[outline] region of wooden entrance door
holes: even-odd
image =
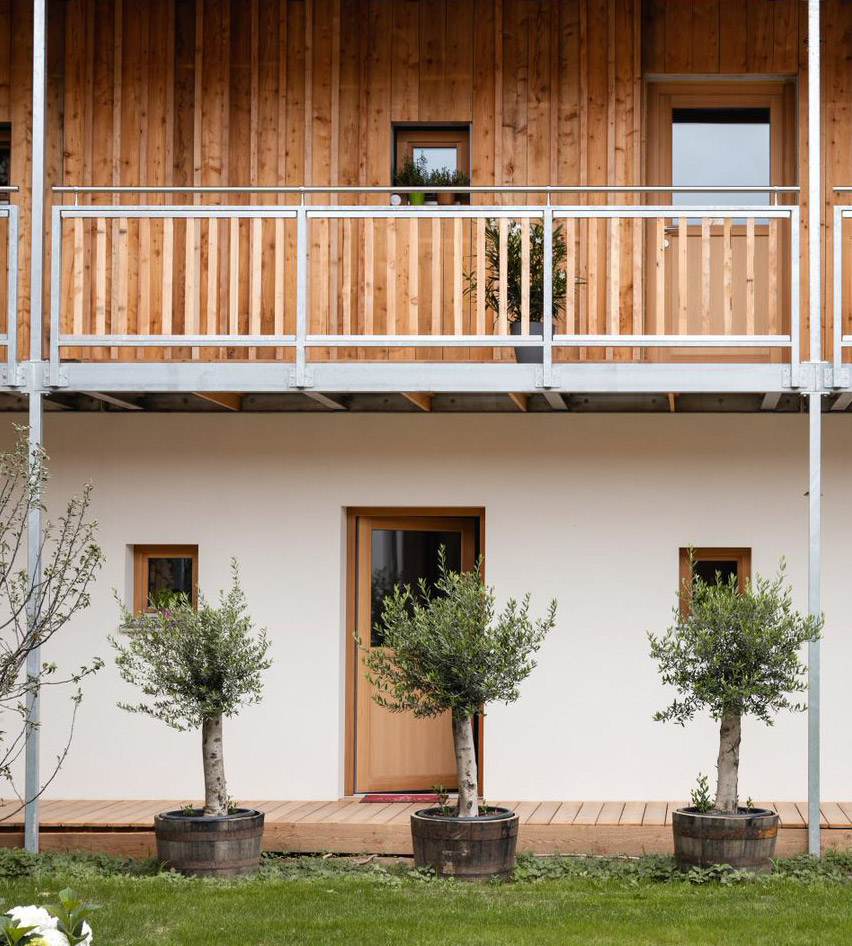
[[[722,216],[706,221],[673,217],[648,226],[648,309],[655,334],[777,335],[789,332],[790,236],[787,221],[757,217],[750,226],[744,218]],[[648,98],[648,180],[652,185],[778,186],[795,182],[795,92],[792,83],[685,83],[651,83]],[[702,349],[658,349],[655,358],[676,361],[766,361],[780,358],[779,350],[753,349]],[[770,204],[770,195],[756,192],[750,194],[686,193],[660,196],[659,203],[705,205]]]
[[[383,646],[380,625],[383,597],[392,591],[395,584],[410,584],[413,588],[422,577],[431,582],[436,578],[438,549],[442,544],[446,549],[448,566],[454,570],[471,570],[476,563],[476,520],[464,518],[359,516],[356,529],[356,627],[363,646]],[[417,719],[409,714],[394,714],[378,706],[372,698],[373,689],[364,676],[363,664],[359,658],[354,663],[355,724],[354,729],[354,791],[359,792],[424,791],[437,784],[450,788],[457,788],[450,718],[448,714],[434,719]]]

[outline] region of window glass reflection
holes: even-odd
[[[156,606],[162,602],[168,594],[179,593],[186,594],[191,600],[194,585],[193,566],[193,559],[189,557],[150,557],[148,563],[147,600]]]
[[[445,531],[391,530],[373,529],[372,535],[371,610],[371,646],[382,646],[382,635],[377,625],[381,623],[384,598],[392,592],[395,584],[410,585],[414,590],[422,577],[429,587],[433,587],[438,575],[438,552],[441,545],[445,546],[447,568],[457,572],[461,570],[461,557],[462,537],[460,532]]]
[[[768,109],[755,108],[735,109],[674,109],[672,124],[672,186],[730,185],[739,186],[758,185],[768,187],[771,183],[770,113]],[[770,194],[756,191],[743,193],[675,192],[672,202],[682,205],[762,205],[770,203]]]
[[[456,147],[446,147],[414,146],[412,150],[414,162],[418,163],[425,158],[425,171],[430,172],[442,169],[447,169],[452,172],[458,169],[458,155]]]

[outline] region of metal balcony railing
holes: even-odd
[[[465,204],[425,206],[359,203],[370,196],[413,193],[415,188],[231,188],[130,189],[56,188],[76,198],[105,194],[194,200],[247,198],[277,203],[211,204],[56,205],[52,212],[50,362],[57,370],[61,360],[269,358],[293,362],[296,387],[303,385],[309,363],[370,355],[397,360],[505,360],[532,348],[546,387],[554,364],[578,360],[638,359],[638,352],[658,351],[657,357],[723,359],[735,352],[744,360],[758,352],[799,365],[799,206],[776,203],[780,195],[797,193],[797,188],[770,188],[774,204],[701,206],[590,203],[637,192],[645,199],[671,194],[674,188],[470,188],[441,190],[463,197]],[[509,200],[533,193],[540,202],[514,205]],[[717,191],[721,188],[677,188],[678,193]],[[589,204],[561,203],[580,194]],[[722,191],[754,194],[754,186]]]
[[[852,220],[852,205],[841,204],[834,207],[833,226],[833,303],[832,307],[833,349],[833,378],[835,387],[848,387],[852,381],[848,360],[844,362],[844,351],[852,347],[852,334],[848,334],[849,318],[849,276],[852,257],[850,253],[850,226],[847,222]],[[836,192],[848,199],[852,192],[852,188],[835,188]]]
[[[9,195],[17,191],[16,187],[0,187],[0,349],[3,353],[3,367],[0,367],[0,375],[5,384],[16,384],[18,356],[17,343],[17,297],[18,275],[18,206],[7,202]]]

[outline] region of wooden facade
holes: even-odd
[[[473,185],[640,185],[648,182],[647,106],[649,84],[664,78],[787,82],[793,91],[794,161],[786,185],[807,182],[806,4],[793,0],[249,0],[50,0],[47,168],[49,185],[141,186],[390,186],[394,123],[462,123],[469,126]],[[154,221],[122,218],[72,222],[63,232],[62,330],[72,333],[292,333],[295,316],[295,223],[290,220]],[[311,223],[311,330],[318,333],[457,334],[481,331],[486,315],[474,296],[464,292],[465,273],[481,269],[481,222],[318,221]],[[647,294],[656,234],[634,219],[617,223],[568,221],[569,312],[575,332],[679,331],[687,325],[686,303],[671,316]],[[11,182],[21,188],[19,315],[22,350],[27,351],[31,89],[31,4],[0,0],[0,124],[11,124]],[[825,0],[824,14],[824,198],[827,211],[836,202],[833,187],[852,183],[852,4]],[[137,350],[124,357],[242,357],[225,349]],[[741,331],[782,331],[781,316],[754,319],[754,309],[742,316]],[[560,198],[573,204],[637,203],[634,194]],[[824,286],[833,285],[830,212],[825,225]],[[634,349],[609,347],[587,357],[633,359]],[[296,195],[245,197],[255,204],[297,204]],[[468,350],[448,349],[419,357],[472,358]],[[331,196],[313,203],[367,202],[367,197]],[[93,203],[136,203],[138,198],[98,196]],[[751,248],[750,291],[762,265]],[[83,357],[116,358],[114,349],[90,349]],[[806,194],[803,187],[801,240],[807,245]],[[803,356],[807,357],[807,306],[802,306]],[[341,349],[325,357],[364,357],[366,352]],[[281,358],[284,346],[248,355]],[[155,194],[146,203],[187,201]],[[412,350],[392,349],[392,357],[412,358]],[[824,292],[826,319],[831,316],[831,291]],[[802,263],[802,298],[806,300],[807,266]],[[710,275],[696,294],[709,298]],[[371,350],[366,357],[388,357],[388,349]],[[508,348],[493,357],[511,359]]]

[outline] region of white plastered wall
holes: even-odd
[[[651,715],[667,701],[647,652],[646,630],[666,627],[675,595],[679,546],[751,546],[755,570],[769,572],[785,554],[799,607],[806,606],[807,418],[793,415],[87,415],[48,416],[45,435],[53,467],[50,496],[53,503],[90,478],[95,484],[94,509],[107,562],[95,589],[92,607],[50,645],[48,657],[64,663],[101,654],[108,666],[87,684],[71,753],[48,797],[190,799],[201,793],[199,739],[114,707],[133,693],[117,679],[105,636],[117,626],[112,590],[128,587],[128,547],[138,543],[198,543],[202,588],[211,596],[227,581],[229,556],[238,557],[253,616],[271,632],[274,664],[267,676],[264,702],[227,724],[225,747],[231,793],[239,799],[335,798],[343,791],[344,509],[356,506],[480,506],[486,509],[486,570],[501,599],[531,590],[536,612],[554,595],[560,602],[558,621],[518,704],[493,707],[485,722],[485,792],[490,799],[685,799],[698,771],[713,773],[716,728],[706,719],[684,729],[652,722]],[[852,430],[847,418],[826,418],[824,605],[829,616],[824,647],[824,798],[852,798],[852,760],[847,750],[852,709],[846,671],[852,659],[848,628],[849,490]],[[748,722],[743,739],[741,789],[757,801],[806,798],[806,720],[786,715],[772,729]],[[68,704],[51,692],[44,699],[43,742],[46,768],[60,743]]]

